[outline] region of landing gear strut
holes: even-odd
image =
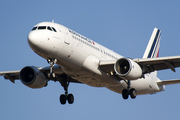
[[[48,74],[49,79],[52,79],[57,78],[60,83],[63,87],[65,91],[65,94],[61,94],[59,100],[60,98],[60,103],[64,105],[64,103],[65,105],[67,100],[69,104],[72,104],[74,102],[74,98],[73,94],[68,94],[68,87],[70,82],[68,80],[68,76],[66,75],[67,74],[57,75],[57,77],[53,71],[54,64],[58,63],[57,62],[57,59],[47,59],[47,61],[50,65],[50,72]]]
[[[130,80],[126,81],[124,82],[126,82],[128,86],[127,85],[127,89],[124,89],[122,92],[122,96],[124,99],[128,99],[129,95],[130,95],[132,99],[135,99],[137,95],[136,90],[134,88],[130,89]]]
[[[70,82],[69,82],[67,77],[69,77],[65,74],[60,76],[61,78],[59,82],[60,82],[63,87],[65,91],[65,94],[61,94],[60,97],[60,102],[62,105],[66,104],[66,102],[67,100],[69,104],[73,104],[74,100],[74,98],[73,94],[68,94],[68,87]]]
[[[54,74],[52,70],[54,66],[55,63],[56,65],[57,59],[47,59],[47,61],[50,65],[50,73],[49,71],[48,76],[51,80],[51,78],[55,78],[55,72]]]

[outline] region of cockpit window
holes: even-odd
[[[48,26],[47,29],[51,31],[52,31],[51,27]]]
[[[46,26],[40,26],[39,25],[38,30],[41,30],[46,29]]]
[[[55,28],[54,27],[46,26],[37,26],[33,27],[32,31],[37,30],[48,30],[52,31],[57,32]]]
[[[37,29],[37,27],[33,27],[32,31]]]
[[[52,27],[52,29],[56,32],[57,32],[55,28]]]

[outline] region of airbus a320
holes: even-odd
[[[159,70],[170,69],[175,72],[175,68],[180,66],[180,56],[162,57],[158,57],[160,44],[161,32],[159,29],[155,28],[154,29],[146,49],[142,58],[133,59],[125,57],[107,48],[84,36],[62,25],[52,22],[43,22],[34,26],[30,32],[28,36],[28,43],[32,50],[37,54],[45,59],[49,64],[49,66],[45,67],[26,66],[20,70],[6,71],[0,72],[0,75],[14,83],[15,83],[15,80],[20,79],[22,83],[28,87],[33,88],[42,88],[47,86],[49,81],[59,81],[64,89],[65,93],[60,95],[60,103],[64,105],[67,101],[70,105],[74,102],[74,98],[73,94],[68,94],[68,87],[70,83],[81,83],[96,87],[104,87],[118,93],[122,94],[123,99],[128,99],[128,97],[135,99],[137,95],[152,94],[165,90],[165,85],[174,84],[180,83],[180,79],[172,80],[166,80],[161,81],[157,76],[157,71]]]

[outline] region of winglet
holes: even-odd
[[[144,54],[143,57],[144,58],[152,58],[160,56],[159,55],[160,41],[161,35],[161,31],[159,29],[155,28],[154,29],[150,39]]]

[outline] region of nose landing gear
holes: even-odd
[[[55,78],[55,72],[54,74],[52,70],[54,66],[54,64],[58,63],[57,62],[57,59],[47,59],[47,61],[50,65],[50,73],[49,71],[48,76],[51,80],[51,78]]]

